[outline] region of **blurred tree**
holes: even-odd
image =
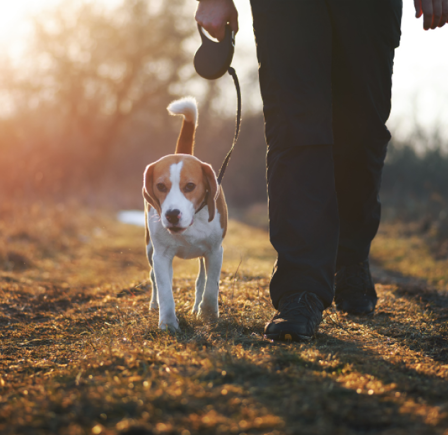
[[[40,174],[35,177],[52,182],[59,171],[61,177],[78,174],[77,178],[87,176],[90,182],[100,179],[123,128],[130,119],[144,118],[148,128],[158,131],[167,123],[166,111],[162,110],[173,97],[169,89],[178,82],[184,66],[191,63],[191,52],[185,48],[185,42],[194,30],[194,26],[185,24],[186,14],[192,15],[183,0],[158,1],[154,0],[125,0],[117,7],[112,9],[98,6],[92,2],[80,3],[66,0],[59,8],[46,12],[34,20],[34,29],[27,58],[18,67],[3,71],[0,87],[12,106],[10,119],[3,121],[0,130],[0,142],[3,149],[12,147],[11,139],[15,137],[25,151],[21,156]]]
[[[95,168],[109,156],[121,126],[138,111],[143,109],[155,114],[160,112],[159,107],[165,105],[169,99],[169,86],[178,81],[180,68],[191,61],[188,51],[182,49],[182,43],[191,33],[191,27],[184,25],[185,12],[182,0],[172,0],[168,3],[143,0],[126,0],[121,6],[109,13],[95,9],[92,3],[83,4],[74,15],[71,9],[58,9],[51,19],[36,22],[35,52],[43,55],[43,75],[47,84],[41,88],[44,93],[41,97],[51,95],[61,111],[67,116],[69,132],[80,136],[90,154],[89,160]],[[153,117],[151,122],[157,122]]]

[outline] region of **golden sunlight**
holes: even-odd
[[[17,0],[14,2],[0,2],[0,37],[3,41],[10,40],[15,31],[15,29],[23,23],[24,19],[31,10],[36,10],[36,4],[41,6],[48,2],[45,0]]]
[[[0,0],[0,47],[14,51],[14,45],[22,43],[29,29],[29,18],[40,12],[60,4],[63,0],[16,0],[12,2],[8,2],[5,0]],[[94,0],[88,0],[85,2],[99,3],[116,4],[116,1]]]
[[[26,35],[27,29],[29,29],[29,17],[48,7],[58,3],[61,0],[16,0],[13,2],[0,1],[0,45],[9,52],[14,50],[14,46],[22,40]]]

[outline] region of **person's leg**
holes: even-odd
[[[334,183],[332,145],[313,145],[311,146],[292,146],[285,150],[269,149],[267,158],[268,166],[268,180],[270,239],[278,254],[270,285],[270,289],[273,305],[277,308],[281,298],[290,294],[307,291],[317,294],[326,307],[332,304],[333,296],[333,285],[338,234],[337,202]]]
[[[336,293],[343,288],[345,301],[341,304],[337,297],[336,303],[345,310],[360,313],[373,311],[376,301],[376,296],[367,263],[371,242],[375,236],[379,225],[381,208],[378,196],[380,187],[382,170],[390,135],[385,124],[389,116],[391,105],[391,81],[394,51],[399,44],[402,0],[349,0],[342,2],[338,0],[327,0],[333,27],[333,66],[332,70],[333,92],[333,122],[335,177],[340,219],[340,233],[337,260],[338,271]]]
[[[267,163],[270,227],[270,239],[279,256],[272,277],[270,288],[273,304],[277,308],[282,297],[307,291],[316,294],[325,306],[329,306],[333,298],[333,285],[338,236],[338,217],[333,168],[331,94],[331,25],[324,0],[284,0],[277,2],[270,0],[252,0],[252,7],[259,65],[260,84],[264,107],[266,137],[268,146]]]

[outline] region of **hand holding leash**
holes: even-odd
[[[203,27],[210,35],[220,41],[224,40],[225,32],[225,27],[227,23],[229,24],[231,29],[236,33],[238,32],[238,12],[233,1],[234,0],[199,0],[195,18],[199,25]]]

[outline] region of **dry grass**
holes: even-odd
[[[182,332],[174,336],[157,330],[157,315],[148,311],[150,291],[141,229],[117,223],[108,213],[90,213],[72,206],[47,207],[38,204],[32,207],[2,207],[0,218],[1,355],[0,360],[0,433],[5,434],[245,434],[448,434],[448,294],[421,285],[393,284],[385,274],[377,288],[381,299],[375,317],[365,318],[338,315],[333,309],[328,310],[316,340],[308,344],[272,344],[262,338],[263,326],[272,313],[268,291],[268,279],[274,256],[265,233],[232,221],[228,237],[221,286],[221,319],[214,325],[205,325],[191,315],[196,262],[176,263],[174,290]],[[423,246],[414,260],[415,240],[383,233],[374,247],[374,255],[384,263],[395,252],[398,259],[385,265],[406,275],[440,277]],[[426,264],[418,273],[405,261]]]
[[[440,249],[447,246],[448,238],[439,244],[436,232],[422,233],[419,224],[412,223],[408,224],[394,224],[384,225],[376,239],[373,248],[373,254],[376,260],[385,269],[414,278],[415,282],[424,281],[431,286],[443,291],[448,291],[448,254],[445,249]]]

